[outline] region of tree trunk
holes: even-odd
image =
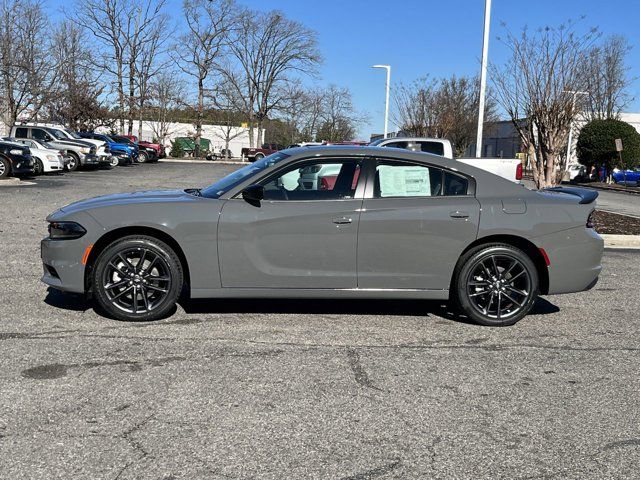
[[[124,115],[125,111],[124,106],[124,92],[123,69],[122,60],[121,55],[116,55],[117,69],[117,78],[118,100],[120,110],[119,115],[120,133],[124,133],[124,128],[125,122]]]
[[[257,123],[256,148],[260,148],[263,142],[263,140],[262,136],[263,130],[262,126],[263,126],[262,120],[259,120]]]
[[[200,149],[200,142],[202,135],[202,124],[204,104],[204,87],[203,78],[201,77],[198,82],[198,100],[196,120],[196,125],[195,148],[194,155],[197,159],[201,156]]]
[[[128,135],[133,135],[133,130],[135,98],[135,64],[132,60],[129,63],[129,102],[128,100],[127,127]]]

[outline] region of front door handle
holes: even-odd
[[[334,217],[332,221],[333,221],[334,224],[342,225],[340,224],[348,224],[352,223],[352,218],[350,217],[345,216],[341,216],[339,217]]]
[[[467,218],[469,217],[469,213],[466,211],[462,211],[456,210],[458,211],[450,212],[450,217],[453,218]]]

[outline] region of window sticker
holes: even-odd
[[[429,173],[429,169],[425,167],[415,166],[402,166],[380,165],[378,168],[380,184],[380,197],[398,197],[427,196],[431,196],[431,186]]]

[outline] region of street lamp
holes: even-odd
[[[476,144],[476,159],[481,157],[485,102],[485,98],[488,56],[489,39],[491,4],[491,0],[485,0],[484,30],[481,69],[479,104],[478,122]]]
[[[386,96],[385,109],[384,132],[384,137],[386,140],[388,133],[388,128],[389,106],[389,99],[390,81],[391,67],[388,65],[375,65],[371,68],[379,68],[386,69]]]
[[[573,123],[573,119],[569,126],[569,131],[567,148],[566,153],[566,159],[565,170],[568,170],[570,154],[571,150],[572,143]],[[585,95],[590,92],[584,91],[576,91],[566,90],[562,93],[569,93],[573,95],[572,104],[572,114],[575,109],[576,101],[578,95]]]

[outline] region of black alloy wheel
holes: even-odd
[[[99,255],[92,277],[92,283],[95,296],[100,306],[109,314],[117,319],[133,321],[148,321],[164,317],[174,306],[182,290],[183,284],[183,275],[181,263],[173,250],[163,242],[153,237],[145,236],[128,236],[113,242]]]
[[[453,294],[455,301],[464,314],[480,324],[490,326],[502,326],[513,325],[527,314],[532,308],[539,294],[539,284],[537,271],[532,261],[526,253],[510,245],[500,244],[478,246],[463,255],[456,269]]]

